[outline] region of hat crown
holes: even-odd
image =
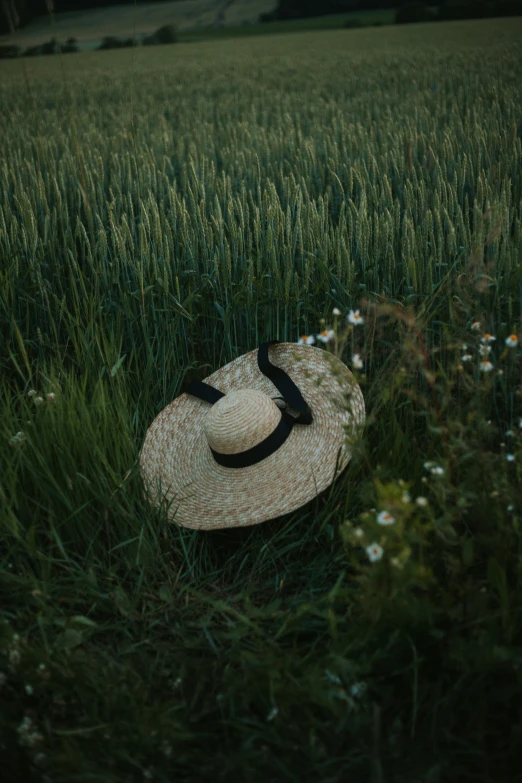
[[[230,392],[216,402],[208,412],[203,423],[203,429],[210,447],[216,452],[223,454],[237,454],[252,448],[260,443],[272,433],[278,425],[281,419],[281,412],[274,400],[259,390],[251,389],[243,389]]]

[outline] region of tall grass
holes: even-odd
[[[347,776],[378,781],[502,780],[514,766],[520,742],[521,435],[522,403],[520,348],[505,345],[507,335],[520,332],[522,292],[520,22],[439,24],[435,29],[321,33],[264,40],[136,52],[133,85],[128,51],[77,55],[64,75],[56,62],[2,64],[0,135],[0,518],[2,522],[1,748],[8,780],[99,781],[227,779],[337,781]],[[365,364],[359,374],[368,409],[368,424],[348,470],[324,496],[282,520],[228,534],[181,530],[144,502],[137,461],[146,428],[191,377],[201,377],[267,339],[294,341],[325,326],[337,328],[335,348],[349,364],[357,351]],[[481,372],[482,333],[493,333],[492,372]],[[359,306],[366,321],[341,339],[345,313]],[[385,554],[373,563],[365,550],[376,543]],[[396,523],[380,527],[377,513],[388,510]]]

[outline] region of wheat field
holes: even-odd
[[[522,92],[521,21],[513,19],[300,34],[7,61],[0,64],[0,547],[2,733],[8,781],[223,780],[339,781],[349,775],[374,781],[501,781],[513,767],[522,739],[520,716],[522,377]],[[192,376],[201,378],[267,339],[293,342],[332,326],[334,307],[343,315],[360,307],[366,323],[349,331],[339,353],[358,373],[367,405],[368,425],[348,471],[325,496],[278,523],[256,526],[234,541],[174,526],[144,501],[137,459],[147,427]],[[375,515],[386,510],[398,523],[384,530]]]

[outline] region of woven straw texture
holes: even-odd
[[[213,406],[185,392],[161,411],[148,429],[140,456],[140,467],[152,503],[167,502],[169,518],[184,527],[209,530],[254,525],[280,516],[298,508],[325,490],[346,466],[352,454],[345,438],[366,420],[362,392],[353,375],[343,363],[324,350],[311,346],[282,343],[270,347],[269,356],[271,363],[283,369],[295,382],[312,411],[313,425],[296,424],[288,438],[276,452],[257,464],[240,469],[221,466],[214,459],[209,444],[220,453],[238,453],[256,445],[274,429],[281,417],[274,403],[253,392],[234,394],[220,400]],[[257,349],[238,358],[206,378],[205,382],[226,394],[243,390],[255,390],[271,398],[280,397],[280,392],[257,367]]]

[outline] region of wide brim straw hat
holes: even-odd
[[[256,525],[294,511],[324,491],[347,465],[351,456],[350,439],[366,419],[362,392],[354,376],[342,361],[326,350],[312,346],[272,341],[238,358],[216,371],[202,382],[196,382],[160,412],[148,429],[140,455],[140,466],[149,500],[156,505],[166,504],[171,521],[187,528],[210,530]]]

